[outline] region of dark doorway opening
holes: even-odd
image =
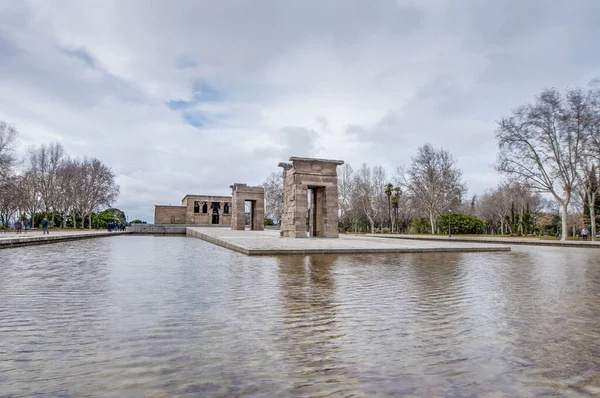
[[[308,221],[307,231],[309,237],[319,237],[323,236],[324,222],[324,211],[323,207],[324,199],[323,197],[325,188],[317,186],[308,186],[308,210],[307,223]]]
[[[219,215],[217,214],[213,214],[212,217],[212,224],[219,224]]]

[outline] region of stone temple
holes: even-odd
[[[230,225],[232,216],[231,212],[232,208],[232,196],[226,196],[186,195],[182,200],[181,206],[161,205],[156,205],[154,223],[157,224],[193,224],[208,225],[215,224]]]
[[[281,220],[280,236],[288,238],[305,238],[309,237],[326,238],[338,238],[338,193],[337,166],[342,165],[344,161],[299,157],[291,157],[288,162],[278,163],[283,169],[283,209]],[[237,183],[230,186],[233,196],[185,195],[180,206],[155,205],[155,224],[217,225],[230,226],[232,230],[246,230],[248,221],[250,230],[264,231],[265,203],[265,193],[263,187]],[[248,203],[250,210],[248,216],[245,209]]]
[[[180,206],[162,205],[156,205],[154,224],[216,225],[229,226],[234,230],[244,230],[246,226],[246,203],[250,208],[249,221],[251,230],[264,230],[264,188],[251,186],[237,183],[231,186],[233,196],[185,195]]]
[[[337,167],[345,162],[339,160],[335,160],[295,157],[290,157],[290,163],[284,162],[278,164],[283,168],[283,195],[284,199],[280,237],[306,238],[308,225],[308,237],[339,238],[338,225],[338,190]]]

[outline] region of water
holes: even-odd
[[[196,239],[177,237],[123,236],[0,251],[0,397],[57,396],[157,397],[238,396],[271,397],[296,396],[586,396],[600,394],[600,250],[517,247],[512,253],[430,254],[364,256],[248,257]]]

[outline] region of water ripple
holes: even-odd
[[[325,256],[248,257],[193,239],[178,237],[125,236],[5,250],[0,271],[0,397],[57,396],[162,397],[181,396],[488,396],[587,396],[600,394],[600,261],[595,250],[521,247],[510,253]]]

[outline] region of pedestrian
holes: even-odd
[[[43,233],[44,234],[49,234],[48,229],[48,221],[46,217],[45,216],[41,222]]]
[[[582,236],[583,240],[587,240],[587,239],[589,232],[587,228],[585,226],[581,231],[581,238]]]

